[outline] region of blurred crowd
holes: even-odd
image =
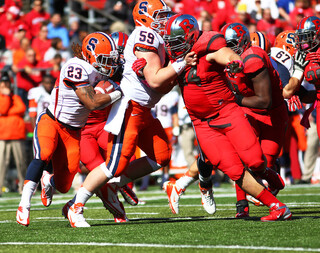
[[[21,178],[26,165],[32,158],[32,133],[35,123],[35,108],[40,100],[45,103],[48,102],[32,95],[31,89],[44,86],[45,93],[49,94],[64,62],[72,57],[72,45],[77,43],[81,44],[82,39],[90,32],[90,25],[80,21],[79,17],[72,13],[77,13],[85,18],[90,18],[90,9],[94,7],[105,13],[107,17],[102,25],[104,32],[110,33],[120,31],[129,34],[134,23],[132,19],[132,10],[136,0],[117,0],[95,1],[86,0],[74,1],[33,0],[30,5],[26,6],[27,2],[20,0],[5,0],[0,7],[0,63],[1,81],[4,87],[6,82],[10,83],[7,88],[0,89],[0,96],[6,96],[3,91],[8,92],[8,88],[13,93],[19,96],[25,106],[24,113],[21,113],[21,105],[18,113],[13,115],[24,119],[26,135],[21,137],[19,134],[2,137],[1,142],[6,143],[13,140],[26,140],[26,150],[17,147],[13,150],[19,149],[27,158],[25,162],[16,165],[19,169],[19,174]],[[197,18],[201,30],[206,31],[212,30],[219,31],[224,24],[237,22],[246,25],[250,32],[260,31],[266,34],[272,46],[277,35],[284,30],[294,30],[297,24],[303,17],[314,15],[320,17],[320,1],[315,0],[182,0],[164,0],[174,12],[190,14]],[[311,183],[311,178],[302,179],[303,161],[303,154],[307,147],[307,135],[304,129],[301,134],[292,135],[294,146],[289,147],[287,154],[293,153],[298,155],[288,155],[289,158],[283,158],[286,167],[292,166],[285,160],[296,159],[294,172],[287,172],[290,183],[299,182]],[[2,182],[5,173],[3,167],[10,167],[13,158],[0,157],[0,195],[2,188]],[[1,118],[10,116],[10,113],[0,111],[0,128],[7,132],[9,128],[1,123]],[[98,14],[92,18],[100,18]],[[20,184],[16,190],[21,190]],[[19,156],[14,160],[19,161]],[[5,109],[1,103],[1,109]],[[13,127],[16,123],[11,123]]]

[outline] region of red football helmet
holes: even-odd
[[[190,50],[196,41],[200,34],[199,27],[197,21],[193,16],[186,14],[178,14],[171,17],[168,21],[166,25],[165,32],[163,37],[165,44],[165,49],[168,54],[170,58],[174,60],[185,56]]]
[[[133,18],[136,26],[143,26],[148,27],[154,30],[158,33],[162,35],[165,25],[167,21],[173,14],[170,7],[166,5],[166,3],[162,0],[141,0],[136,3],[136,4],[133,10]]]
[[[259,46],[260,47],[269,54],[270,54],[271,47],[271,43],[267,36],[263,33],[258,31],[257,32],[251,33],[250,34],[251,45],[255,46]]]
[[[240,55],[251,45],[249,29],[248,31],[247,27],[242,24],[238,23],[230,23],[221,28],[221,32],[224,36],[226,40],[227,44],[228,48],[229,47],[235,52]]]
[[[318,17],[314,16],[310,16],[302,19],[297,26],[297,28],[295,34],[295,41],[297,49],[303,51],[312,52],[316,51],[320,43],[320,20]]]
[[[295,46],[294,48],[295,42],[295,31],[293,30],[286,30],[288,31],[284,31],[278,34],[278,36],[276,37],[274,46],[278,48],[284,49],[285,51],[289,52],[291,56],[293,56],[295,52]]]
[[[85,60],[89,63],[95,68],[96,68],[98,72],[104,75],[111,77],[113,74],[117,66],[118,58],[118,54],[115,43],[112,38],[108,35],[102,32],[95,32],[90,34],[85,37],[82,43],[82,54]]]
[[[124,57],[123,52],[124,54],[124,49],[126,45],[128,39],[128,35],[126,33],[122,32],[115,32],[111,34],[111,36],[115,43],[119,56],[120,64],[124,64]]]

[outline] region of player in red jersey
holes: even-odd
[[[243,58],[244,62],[244,68],[243,72],[235,75],[229,75],[231,86],[236,95],[236,102],[241,106],[260,141],[261,147],[267,160],[267,169],[276,171],[275,162],[279,155],[284,142],[285,133],[288,123],[288,115],[287,110],[282,93],[282,85],[278,73],[273,67],[270,59],[266,52],[261,48],[256,46],[251,46],[250,35],[248,29],[243,25],[239,23],[232,23],[224,26],[221,30],[225,37],[228,46]],[[248,204],[246,197],[246,193],[236,186],[237,196],[237,213],[236,217],[245,217],[249,215]],[[279,175],[277,182],[269,182],[269,190],[275,195],[286,186]]]
[[[235,98],[231,90],[228,86],[224,70],[232,74],[242,72],[243,66],[242,58],[227,47],[226,41],[221,33],[213,32],[204,32],[200,34],[196,19],[189,15],[178,14],[170,18],[167,23],[164,38],[166,50],[171,59],[177,59],[182,57],[191,50],[197,54],[199,61],[196,66],[187,67],[179,79],[179,83],[186,107],[192,120],[201,150],[211,164],[225,173],[242,189],[258,199],[270,208],[270,215],[260,218],[263,221],[289,220],[292,215],[289,209],[274,196],[263,186],[257,182],[256,178],[244,167],[243,163],[249,168],[275,188],[282,187],[277,173],[270,169],[265,167],[263,154],[256,136],[242,110],[235,102]]]

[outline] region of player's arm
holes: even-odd
[[[79,87],[75,89],[75,91],[81,102],[87,109],[91,110],[95,110],[102,106],[109,105],[120,99],[122,95],[120,90],[118,90],[114,91],[109,94],[96,94],[92,86],[85,86],[83,87]]]
[[[188,53],[184,59],[185,62],[176,62],[166,67],[162,68],[160,58],[158,54],[154,52],[150,51],[136,51],[135,53],[138,59],[143,57],[147,62],[143,70],[143,74],[150,87],[159,93],[164,94],[171,90],[174,85],[173,82],[176,78],[187,65],[195,65],[197,60],[196,56],[197,55],[193,52]]]
[[[229,62],[236,61],[242,61],[242,58],[232,50],[230,48],[226,47],[223,47],[218,50],[214,52],[210,53],[206,55],[206,60],[209,62],[215,62],[221,65],[226,66]]]
[[[270,108],[270,107],[272,103],[272,95],[271,82],[267,68],[263,68],[260,72],[250,79],[252,80],[253,86],[255,94],[254,96],[246,97],[242,97],[241,100],[240,104],[243,106],[254,108],[265,109]]]
[[[299,88],[301,81],[294,77],[291,77],[289,80],[288,84],[283,88],[283,97],[286,99],[288,99],[292,97]]]

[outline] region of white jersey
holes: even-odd
[[[154,114],[159,120],[164,128],[172,127],[173,124],[172,119],[172,115],[177,112],[177,107],[179,100],[179,93],[176,91],[171,91],[163,96],[160,100],[155,106],[152,110]]]
[[[63,66],[60,73],[58,87],[54,88],[51,94],[51,103],[49,107],[50,112],[60,121],[73,127],[83,127],[87,120],[90,110],[86,108],[81,103],[79,98],[74,91],[72,86],[79,87],[90,86],[95,86],[98,82],[102,80],[106,80],[107,78],[99,73],[92,65],[75,57],[66,62]]]
[[[293,72],[293,59],[291,55],[286,51],[285,50],[280,48],[272,47],[271,50],[271,54],[270,54],[272,58],[281,64],[285,66],[288,70],[291,76]]]
[[[161,99],[162,95],[156,92],[150,88],[146,81],[138,78],[136,74],[132,69],[132,64],[137,58],[134,53],[137,47],[139,47],[151,50],[155,52],[159,55],[161,61],[162,67],[165,62],[165,54],[164,43],[162,37],[152,29],[145,27],[137,27],[131,34],[128,39],[124,52],[125,63],[124,68],[123,77],[121,81],[121,88],[124,94],[127,98],[136,102],[145,107],[151,108]]]
[[[49,94],[41,84],[40,86],[30,89],[28,93],[28,99],[29,101],[33,101],[36,103],[36,107],[34,107],[30,105],[29,108],[29,113],[36,113],[36,115],[38,115],[48,107],[51,101],[51,99],[50,92]]]

